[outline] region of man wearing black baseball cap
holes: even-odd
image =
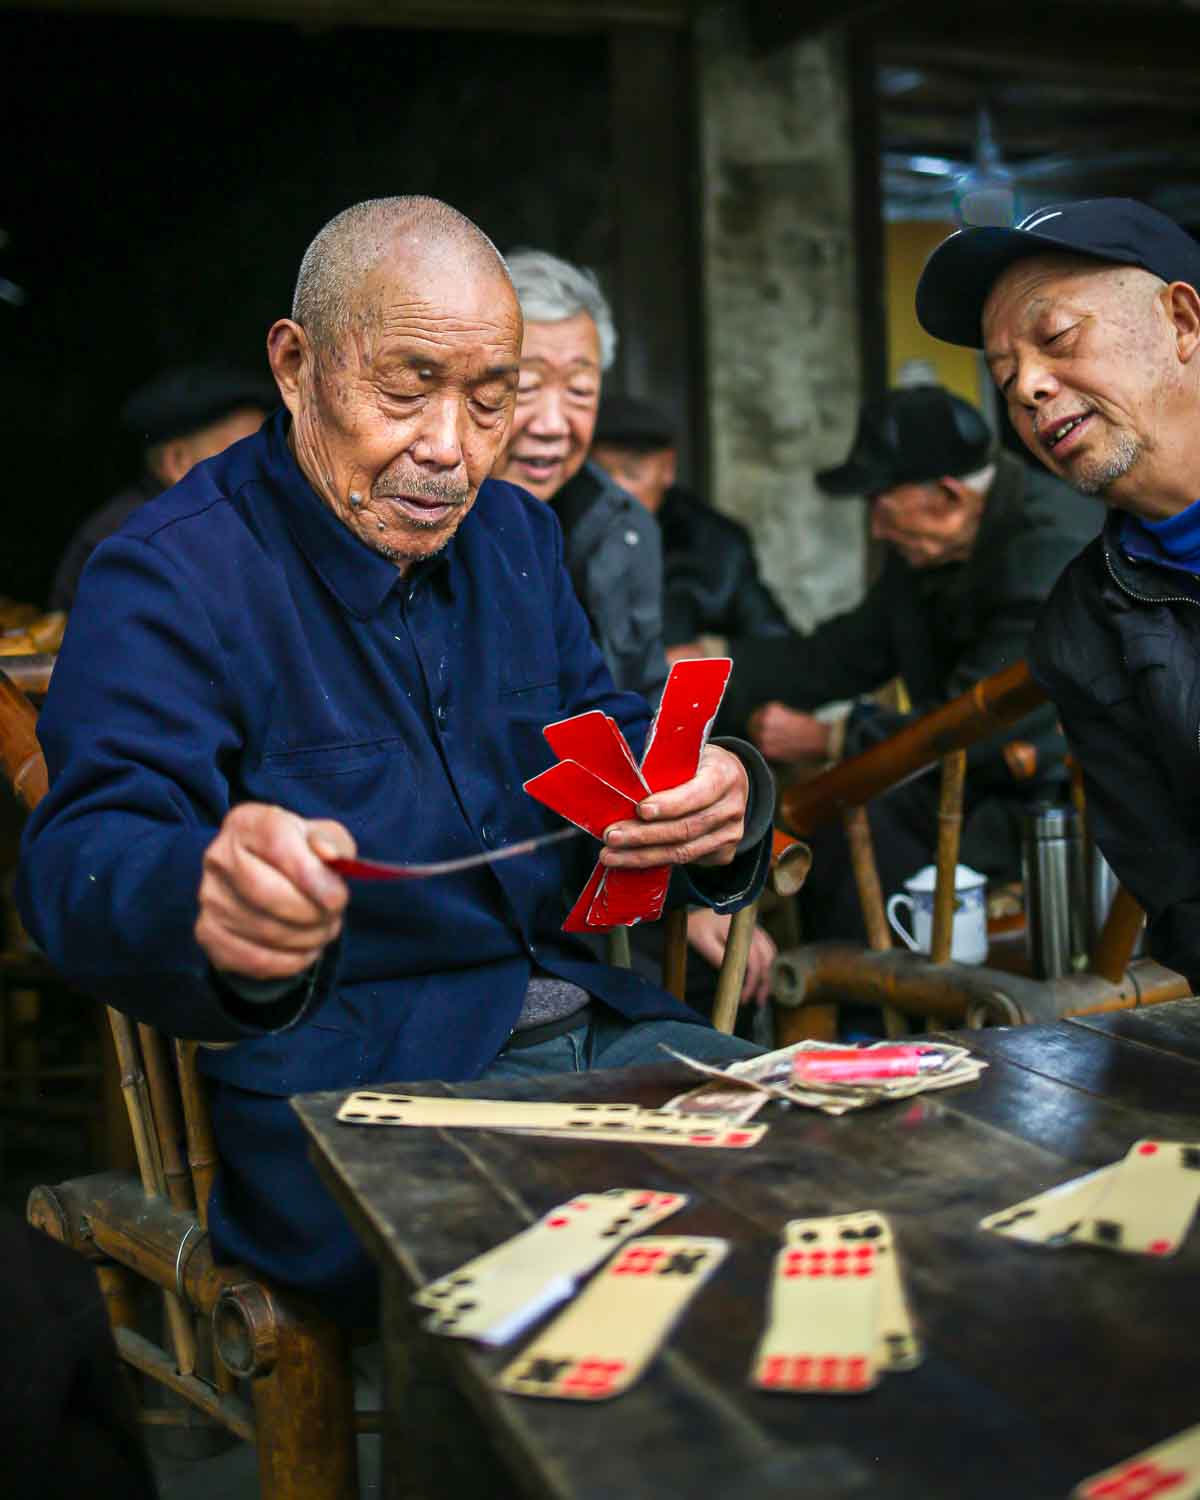
[[[863,406],[853,447],[845,463],[817,474],[817,482],[830,496],[869,496],[872,535],[887,546],[882,570],[860,605],[803,636],[733,645],[735,667],[730,687],[760,749],[775,762],[820,762],[860,751],[900,730],[907,722],[1025,656],[1036,613],[1061,570],[1098,530],[1101,511],[1070,489],[999,449],[976,408],[939,386],[891,390]],[[1063,745],[1049,707],[1021,722],[1013,743],[984,743],[970,753],[962,860],[997,880],[1016,877],[1020,855],[1009,807],[1062,777]],[[872,806],[872,821],[883,883],[889,891],[927,862],[936,840],[936,784],[927,778],[898,789]],[[840,829],[834,830],[823,860],[819,854],[803,898],[810,937],[862,939],[862,919]],[[813,709],[836,700],[857,700],[899,676],[912,706],[907,713],[860,701],[840,720],[814,716]]]
[[[1200,699],[1200,342],[1200,244],[1165,215],[1132,199],[1101,199],[1043,207],[1012,229],[969,227],[935,249],[917,286],[917,314],[928,331],[948,341],[982,348],[1017,433],[1046,468],[1111,507],[1102,533],[1063,574],[1038,621],[1029,656],[1034,675],[1052,698],[1085,776],[1092,832],[1118,877],[1147,909],[1149,950],[1158,959],[1200,984],[1200,804],[1196,796]]]
[[[121,408],[120,425],[141,446],[142,475],[86,519],[70,541],[56,571],[49,602],[51,610],[71,610],[82,569],[98,543],[118,530],[145,502],[181,480],[196,463],[220,453],[232,443],[257,431],[278,400],[273,385],[266,377],[223,365],[199,364],[169,368],[132,393]]]

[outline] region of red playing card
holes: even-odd
[[[530,795],[580,827],[602,839],[606,829],[615,823],[636,818],[636,803],[629,797],[606,783],[575,761],[564,760],[523,784],[524,790]]]
[[[616,926],[628,926],[644,921],[655,922],[661,914],[669,885],[671,871],[669,866],[659,866],[643,870],[610,869],[594,895],[587,912],[587,926],[594,929],[606,929]]]
[[[701,753],[718,710],[732,669],[732,661],[726,657],[679,661],[673,665],[651,729],[641,764],[642,777],[652,792],[672,789],[695,777]]]
[[[579,897],[564,922],[561,930],[570,932],[596,930],[588,921],[588,914],[596,894],[606,874],[605,867],[597,862]]]
[[[638,802],[649,793],[623,735],[613,719],[596,710],[548,725],[543,730],[544,737],[560,761],[574,760],[605,782]]]

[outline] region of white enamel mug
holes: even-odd
[[[980,964],[986,961],[988,946],[986,908],[986,877],[962,864],[956,866],[955,905],[952,932],[951,959],[962,963]],[[887,902],[886,911],[889,924],[906,945],[913,951],[928,953],[931,947],[933,909],[936,868],[930,864],[904,882],[904,890],[892,895]],[[912,931],[901,922],[896,913],[906,908]]]

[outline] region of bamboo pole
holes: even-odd
[[[669,909],[664,918],[664,943],[662,980],[663,988],[682,1002],[685,996],[687,955],[687,907]]]
[[[757,902],[740,909],[732,917],[717,983],[712,1021],[715,1029],[731,1035],[734,1029],[742,992],[749,953],[757,917]]]
[[[176,1040],[175,1045],[179,1083],[187,1141],[188,1159],[192,1175],[197,1217],[202,1229],[208,1229],[208,1204],[217,1165],[217,1152],[206,1098],[196,1065],[197,1042]]]
[[[930,952],[932,963],[948,962],[951,954],[956,896],[956,875],[961,836],[963,798],[966,764],[966,751],[959,749],[951,752],[943,758],[938,817],[938,835],[936,861],[936,874]]]
[[[1114,984],[1120,984],[1131,961],[1134,949],[1145,919],[1145,912],[1124,886],[1118,886],[1114,894],[1111,906],[1095,945],[1088,965],[1089,971]]]
[[[813,779],[796,781],[784,789],[780,802],[782,821],[800,838],[852,808],[868,803],[874,796],[929,769],[953,749],[964,749],[1014,724],[1045,701],[1045,696],[1030,676],[1024,661],[978,682],[959,697],[905,726],[896,735]]]
[[[148,1084],[132,1022],[110,1006],[108,1012],[121,1072],[121,1087],[126,1101],[143,1190],[148,1197],[167,1198],[166,1176],[151,1104]],[[163,1294],[164,1307],[181,1375],[192,1375],[196,1365],[196,1341],[187,1306],[175,1292],[168,1291]]]
[[[870,948],[878,952],[891,950],[892,942],[873,845],[867,808],[860,806],[844,810],[843,819],[853,872]],[[886,1034],[891,1038],[903,1036],[909,1031],[906,1023],[896,1008],[886,1005],[881,1007]]]

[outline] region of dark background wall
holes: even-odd
[[[612,185],[607,42],[599,36],[544,37],[354,29],[308,30],[266,24],[7,13],[0,17],[0,231],[0,273],[25,289],[25,306],[0,305],[1,594],[42,602],[59,552],[80,519],[135,475],[138,452],[115,424],[123,397],[158,369],[181,361],[218,358],[265,369],[264,337],[271,320],[288,311],[295,272],[307,241],[335,212],[358,199],[401,192],[435,193],[466,212],[504,249],[530,243],[595,267],[609,284],[616,254]]]

